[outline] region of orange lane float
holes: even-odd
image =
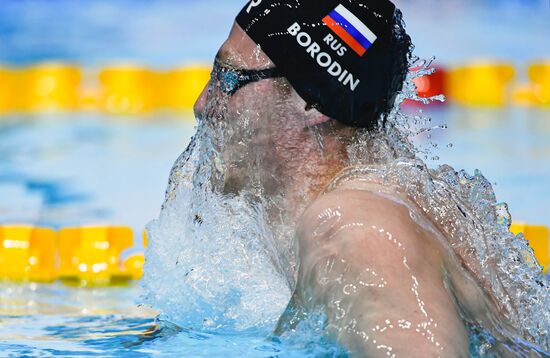
[[[432,67],[435,69],[434,73],[413,79],[413,81],[416,86],[419,97],[424,98],[428,98],[440,95],[446,95],[447,91],[446,84],[447,75],[447,71],[443,67],[439,66]],[[409,106],[417,106],[422,105],[422,103],[410,100],[406,100],[405,104]],[[443,102],[435,100],[428,105],[433,106],[438,106],[443,105],[447,102]]]

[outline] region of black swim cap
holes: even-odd
[[[251,0],[237,16],[236,22],[269,57],[282,72],[300,96],[309,104],[324,114],[345,124],[357,127],[373,127],[377,122],[379,115],[389,112],[397,91],[401,89],[405,73],[395,74],[396,56],[403,56],[396,54],[394,33],[396,7],[387,0]]]

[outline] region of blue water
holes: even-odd
[[[29,223],[56,227],[102,223],[131,225],[139,234],[147,222],[158,214],[171,165],[185,147],[193,131],[193,119],[167,114],[128,118],[88,114],[15,115],[0,117],[0,223]],[[22,65],[49,60],[73,61],[92,68],[113,62],[128,61],[164,68],[185,63],[209,61],[229,30],[234,13],[243,5],[238,0],[172,1],[32,1],[0,1],[0,63]],[[311,355],[318,342],[279,342],[269,338],[269,333],[261,330],[246,332],[199,332],[155,321],[156,312],[138,306],[140,291],[138,286],[96,289],[77,289],[61,285],[3,284],[0,288],[0,356],[130,356],[235,356],[258,357]],[[430,110],[434,126],[445,122],[450,129],[433,131],[431,139],[419,138],[418,143],[424,146],[438,145],[427,158],[431,165],[446,163],[473,172],[477,167],[494,183],[498,199],[508,202],[514,219],[537,224],[550,224],[550,111],[518,108],[487,110],[467,109],[449,106]],[[532,59],[550,57],[546,39],[550,37],[549,12],[547,1],[433,1],[401,1],[409,29],[422,56],[437,55],[442,63],[454,64],[478,57],[510,60],[522,68]],[[324,353],[328,355],[343,353],[336,347],[324,344]],[[438,155],[441,160],[429,160]]]
[[[28,223],[56,227],[92,224],[119,224],[132,226],[140,235],[146,222],[155,215],[161,205],[168,174],[175,157],[186,145],[193,131],[192,119],[174,116],[167,118],[119,118],[85,114],[65,114],[61,115],[15,116],[0,118],[0,219],[0,223]]]
[[[432,131],[432,140],[438,147],[432,149],[440,159],[435,161],[428,160],[431,166],[447,163],[456,168],[463,168],[470,172],[479,169],[492,183],[498,200],[507,202],[515,222],[539,223],[550,227],[550,216],[547,209],[550,203],[550,109],[509,108],[501,109],[470,109],[451,106],[425,112],[433,119],[433,126],[447,124],[448,129]],[[419,143],[426,143],[428,138],[420,138]]]
[[[283,341],[271,338],[269,332],[260,329],[243,332],[201,332],[185,327],[178,327],[166,322],[155,321],[156,312],[137,305],[137,297],[140,289],[136,286],[90,289],[69,288],[60,284],[48,285],[32,284],[22,285],[0,284],[0,357],[43,357],[56,356],[79,357],[91,356],[106,357],[132,357],[173,356],[198,357],[202,356],[221,357],[231,356],[254,357],[303,357],[314,351],[321,354],[346,353],[340,348],[327,343],[312,346],[307,342]]]

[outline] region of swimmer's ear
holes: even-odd
[[[326,122],[331,118],[321,113],[316,109],[314,105],[306,104],[305,109],[306,113],[305,122],[306,126],[310,127],[313,126]]]
[[[319,115],[313,118],[309,118],[306,120],[306,124],[308,127],[317,125],[328,121],[329,119],[330,121],[330,117],[327,116],[320,113],[319,114]]]

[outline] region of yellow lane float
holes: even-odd
[[[123,284],[131,280],[139,280],[143,274],[144,256],[140,251],[122,260],[121,253],[133,245],[133,232],[129,227],[109,226],[64,228],[57,232],[49,228],[38,228],[22,225],[12,225],[10,226],[0,226],[0,279],[19,281],[51,282],[59,278],[64,283],[81,286],[97,286]],[[548,227],[515,223],[510,230],[516,234],[522,233],[534,251],[537,261],[547,272],[550,265],[550,231]],[[143,230],[143,246],[147,247],[147,235]]]
[[[50,282],[56,280],[55,266],[56,234],[52,229],[44,228],[34,228],[30,226],[4,226],[0,228],[0,277],[6,279],[21,281]]]
[[[211,66],[193,65],[162,71],[131,65],[110,66],[100,70],[99,75],[92,71],[83,71],[78,67],[70,64],[56,63],[45,63],[24,68],[0,67],[0,113],[16,111],[28,111],[32,112],[58,110],[66,111],[83,110],[100,110],[109,114],[132,115],[147,113],[156,110],[168,110],[185,111],[192,110],[194,104],[210,78]],[[533,63],[528,69],[530,83],[512,83],[515,73],[514,67],[510,63],[488,62],[478,62],[435,73],[416,80],[420,95],[427,96],[443,92],[451,101],[459,105],[468,106],[499,107],[509,104],[550,106],[550,62]]]
[[[541,63],[536,63],[531,65],[528,70],[529,77],[532,82],[534,86],[534,93],[536,100],[537,104],[544,106],[550,106],[550,62],[543,62]]]
[[[131,275],[132,279],[138,280],[142,277],[143,273],[143,268],[145,259],[143,253],[138,253],[127,257],[124,261],[124,268],[127,273]]]
[[[134,66],[120,66],[102,69],[99,75],[100,85],[100,94],[99,105],[100,109],[108,113],[113,114],[131,115],[145,113],[157,108],[157,96],[159,92],[164,93],[164,89],[159,87],[159,76],[154,72],[146,68]]]
[[[68,64],[54,63],[45,63],[18,70],[17,72],[18,91],[20,98],[19,109],[32,112],[43,111],[55,111],[64,110],[73,111],[78,109],[79,99],[79,93],[82,76],[81,70],[76,66]]]
[[[147,232],[148,231],[144,230],[142,232],[142,244],[144,248],[147,248],[148,246],[148,239]]]
[[[516,84],[513,89],[512,95],[513,103],[517,105],[524,106],[534,106],[539,105],[539,100],[536,94],[536,86],[531,83],[522,83],[520,84]]]
[[[15,75],[13,70],[4,67],[0,67],[0,113],[11,111],[15,109],[14,103],[16,90],[15,87]]]
[[[469,65],[455,68],[450,71],[447,83],[448,93],[449,98],[458,104],[466,106],[501,107],[508,103],[509,91],[509,84],[516,74],[513,65],[505,63],[476,63]]]
[[[60,258],[59,277],[62,281],[79,285],[104,285],[122,283],[132,280],[132,275],[124,270],[120,258],[121,252],[133,245],[133,233],[130,228],[122,227],[83,227],[81,228],[67,228],[59,230],[59,250]]]
[[[184,67],[170,71],[162,75],[163,81],[163,87],[161,103],[164,107],[175,110],[191,110],[195,102],[210,79],[211,68],[207,66],[192,66],[188,67]]]
[[[523,233],[524,237],[528,240],[530,246],[534,251],[535,257],[540,265],[544,267],[544,271],[547,271],[550,265],[550,231],[548,227],[522,224],[513,224],[511,227],[511,231],[515,234]]]
[[[143,268],[145,260],[143,252],[131,255],[124,260],[124,267],[127,272],[132,275],[133,280],[138,280],[142,277],[143,273]],[[148,245],[148,239],[146,230],[142,230],[142,243],[144,250]]]

